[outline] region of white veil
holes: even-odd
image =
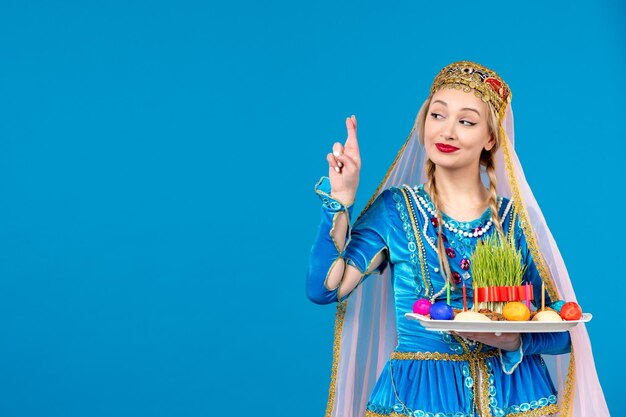
[[[367,401],[378,376],[397,343],[393,293],[391,286],[390,268],[386,268],[382,275],[370,278],[354,290],[347,300],[337,304],[332,372],[326,413],[326,417],[360,417],[364,415]],[[576,297],[562,257],[524,175],[522,167],[514,149],[514,126],[513,113],[509,101],[499,118],[501,143],[495,158],[498,194],[514,200],[518,216],[524,225],[523,230],[531,253],[552,300],[576,301]],[[571,330],[572,354],[553,356],[544,356],[559,392],[559,417],[603,417],[610,416],[596,371],[589,338],[584,324],[579,324]],[[385,177],[364,209],[385,189],[404,184],[416,185],[426,181],[425,168],[426,154],[419,138],[420,127],[417,122]]]

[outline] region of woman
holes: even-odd
[[[451,334],[426,331],[417,323],[403,318],[418,298],[429,298],[432,302],[445,299],[447,285],[451,286],[451,305],[462,308],[461,284],[471,288],[471,255],[479,238],[495,234],[514,242],[527,266],[523,281],[534,284],[534,289],[547,288],[547,303],[561,299],[576,301],[566,270],[512,148],[513,126],[509,86],[492,70],[464,60],[445,67],[434,80],[430,94],[419,113],[413,130],[375,195],[351,228],[350,217],[359,179],[360,164],[355,117],[347,118],[348,138],[344,147],[337,142],[328,156],[329,176],[317,183],[316,190],[323,202],[321,226],[312,253],[307,282],[307,295],[320,305],[338,301],[333,364],[327,416],[540,416],[549,415],[600,416],[609,415],[596,374],[585,325],[577,325],[571,333],[525,334]],[[555,387],[546,366],[549,361],[555,376],[562,375]]]

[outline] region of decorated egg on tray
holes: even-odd
[[[491,321],[491,319],[485,315],[481,313],[473,311],[467,310],[469,311],[464,311],[460,312],[455,315],[454,320],[459,321]]]
[[[545,311],[540,311],[535,314],[532,320],[535,321],[554,321],[558,322],[563,320],[559,314],[555,311],[551,310],[543,310]]]
[[[426,315],[430,314],[430,309],[432,304],[429,300],[425,298],[421,298],[416,301],[413,306],[413,312],[417,314]]]
[[[558,313],[560,313],[562,307],[565,303],[566,302],[562,300],[558,300],[556,301],[549,306]]]
[[[515,321],[528,321],[530,318],[530,311],[525,304],[517,301],[509,302],[502,308],[502,314],[506,320]]]
[[[581,319],[582,315],[582,310],[580,306],[575,302],[566,302],[562,307],[560,311],[560,316],[565,320],[577,320]]]
[[[432,319],[437,320],[450,320],[454,318],[454,313],[452,307],[444,301],[440,301],[431,305],[429,312]]]

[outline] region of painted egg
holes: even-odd
[[[555,311],[549,310],[545,310],[543,311],[537,312],[534,316],[532,320],[535,321],[548,321],[552,322],[554,321],[558,322],[563,320],[562,319],[559,314]]]
[[[484,314],[473,311],[467,310],[469,311],[462,311],[457,314],[454,318],[455,321],[485,321],[489,322],[492,320],[485,316]]]
[[[440,301],[433,304],[430,308],[430,315],[432,319],[439,320],[450,320],[454,318],[454,313],[452,307],[444,301]]]
[[[506,320],[515,321],[528,321],[530,317],[530,312],[526,305],[522,303],[517,301],[509,302],[502,308],[502,314]]]
[[[430,313],[431,302],[427,299],[423,298],[419,299],[414,303],[413,308],[413,312],[417,314],[426,315]]]
[[[551,304],[550,307],[558,313],[560,313],[560,312],[562,308],[565,303],[566,302],[562,300],[558,300]]]
[[[575,302],[566,302],[562,307],[560,313],[561,317],[565,320],[579,320],[582,316],[582,310],[580,306]]]

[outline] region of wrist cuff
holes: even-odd
[[[321,199],[323,207],[327,210],[331,212],[335,212],[352,211],[353,204],[347,207],[340,201],[330,196],[331,190],[329,177],[322,176],[315,186],[315,191],[319,198]]]

